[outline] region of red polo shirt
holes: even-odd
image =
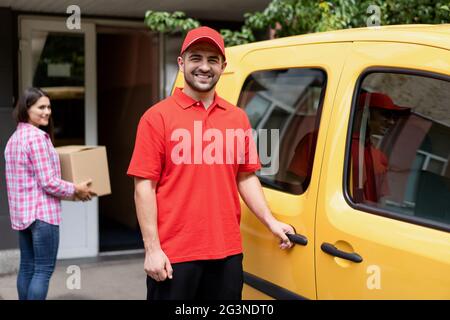
[[[127,175],[158,181],[156,192],[158,215],[158,230],[162,249],[172,263],[198,260],[219,259],[242,252],[241,238],[239,225],[241,212],[236,179],[238,172],[253,172],[261,168],[251,133],[251,128],[246,112],[222,99],[216,94],[213,102],[209,108],[205,109],[202,103],[194,100],[177,88],[172,96],[158,103],[146,111],[139,123],[134,150]]]

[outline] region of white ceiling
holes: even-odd
[[[66,14],[66,10],[69,5],[77,4],[81,10],[81,14],[101,16],[136,18],[143,18],[145,14],[146,10],[163,11],[184,11],[189,17],[193,17],[198,19],[236,21],[243,21],[243,15],[247,12],[261,11],[267,6],[270,0],[0,0],[0,7],[11,7],[13,10],[42,13],[53,13]]]

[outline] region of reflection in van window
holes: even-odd
[[[272,140],[267,138],[268,148],[274,154],[268,154],[270,160],[267,164],[262,161],[262,167],[268,167],[276,160],[278,164],[278,171],[268,175],[258,175],[265,186],[296,194],[301,194],[307,189],[311,176],[321,110],[326,83],[326,75],[324,71],[317,69],[307,69],[294,68],[288,69],[253,72],[245,81],[239,100],[238,105],[246,111],[253,129],[256,133],[255,139],[258,141],[262,139],[259,135],[264,133],[259,129],[266,129],[270,138],[270,130],[279,130],[279,139],[274,146]]]
[[[364,78],[355,104],[349,160],[349,192],[354,202],[361,203],[404,215],[420,218],[435,222],[450,224],[450,168],[448,164],[450,157],[450,82],[429,77],[392,73],[371,73]]]

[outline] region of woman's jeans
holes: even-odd
[[[45,300],[47,295],[50,279],[55,267],[56,260],[59,242],[59,226],[49,224],[39,220],[37,220],[31,225],[27,229],[19,231],[20,257],[20,267],[17,281],[17,285],[19,300]]]

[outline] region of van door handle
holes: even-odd
[[[363,260],[361,256],[356,253],[349,253],[342,251],[338,249],[333,245],[329,243],[323,243],[321,246],[322,251],[333,256],[334,256],[351,261],[357,263],[361,263]]]
[[[301,246],[306,246],[308,242],[307,238],[305,236],[298,234],[290,234],[286,233],[286,235],[290,241],[296,244],[303,245]]]

